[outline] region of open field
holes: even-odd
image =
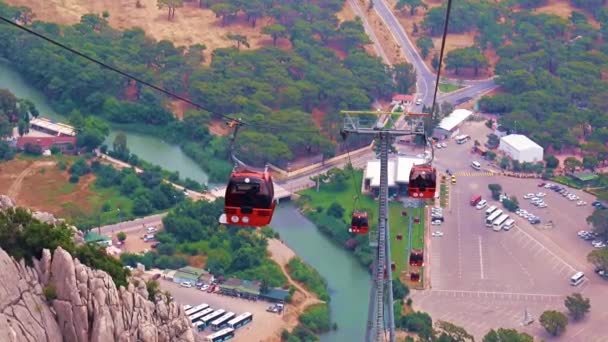
[[[120,195],[117,189],[94,189],[95,176],[91,174],[81,177],[79,183],[75,184],[69,183],[69,174],[67,170],[60,170],[58,164],[61,159],[69,164],[75,157],[62,156],[58,158],[54,157],[35,158],[25,157],[19,157],[7,162],[0,163],[0,193],[6,194],[13,198],[19,206],[29,207],[36,210],[49,212],[59,217],[71,218],[82,215],[89,215],[99,212],[104,203],[108,203],[111,208],[123,208],[123,211],[130,210],[132,204],[131,200]],[[117,212],[108,212],[101,214],[102,220],[113,215],[117,215]]]
[[[167,10],[158,8],[156,0],[140,0],[141,8],[136,7],[137,0],[50,0],[46,1],[30,0],[7,0],[12,5],[31,7],[37,19],[64,24],[73,24],[79,22],[81,15],[89,13],[102,14],[105,10],[110,14],[109,22],[112,27],[119,29],[125,29],[139,27],[156,40],[169,40],[180,46],[187,46],[198,43],[207,45],[206,55],[217,48],[228,47],[234,44],[224,37],[229,33],[236,33],[247,36],[252,49],[265,45],[272,44],[272,39],[268,36],[261,34],[261,28],[266,25],[268,19],[259,19],[256,27],[252,28],[241,14],[235,22],[234,21],[222,28],[221,21],[210,9],[203,9],[198,7],[198,2],[185,2],[183,7],[175,10],[175,17],[172,21],[167,20]]]

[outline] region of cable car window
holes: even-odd
[[[228,197],[226,200],[226,205],[229,206],[239,207],[248,206],[255,208],[270,208],[272,203],[272,197],[268,188],[263,182],[261,183],[255,180],[251,180],[247,184],[244,179],[240,180],[239,179],[229,182],[229,188]]]

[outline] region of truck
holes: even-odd
[[[470,203],[470,205],[473,206],[475,206],[481,201],[482,197],[481,195],[475,195],[471,198]]]

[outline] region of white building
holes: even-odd
[[[459,129],[462,123],[466,121],[473,113],[472,111],[464,109],[456,109],[449,115],[442,119],[438,126],[434,129],[433,133],[433,137],[441,139],[451,138],[459,134]]]
[[[397,192],[402,194],[406,192],[409,181],[410,172],[413,166],[416,165],[424,164],[425,160],[423,158],[411,157],[405,157],[401,156],[393,160],[388,160],[388,180],[389,192],[393,193]],[[380,184],[380,160],[373,160],[368,162],[364,172],[363,187],[363,192],[373,192],[378,195]]]
[[[521,162],[537,162],[543,160],[543,148],[527,137],[523,135],[516,134],[512,134],[501,138],[498,149],[508,155],[512,159]]]

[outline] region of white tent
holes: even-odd
[[[502,151],[514,160],[518,160],[520,162],[535,162],[542,161],[544,152],[543,148],[527,137],[523,135],[516,134],[513,134],[501,137],[498,149]]]

